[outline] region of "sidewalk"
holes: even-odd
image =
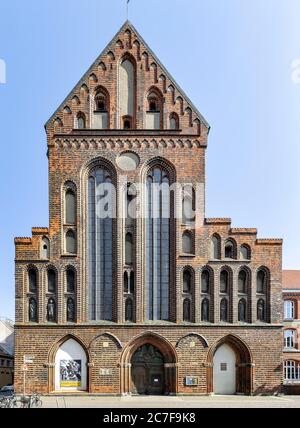
[[[48,396],[42,398],[43,404],[43,408],[105,408],[109,409],[128,408],[220,408],[300,408],[300,396],[266,397],[223,396],[207,397],[143,397],[95,397],[91,396],[87,397],[65,396]]]

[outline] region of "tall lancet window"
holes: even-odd
[[[147,178],[147,237],[146,242],[147,264],[146,274],[147,278],[146,284],[147,312],[146,316],[148,320],[169,320],[169,293],[170,271],[170,195],[170,181],[167,173],[163,168],[155,167],[149,171]]]
[[[115,194],[113,189],[111,177],[106,169],[100,167],[93,170],[89,177],[88,190],[88,266],[89,278],[88,282],[89,290],[89,319],[93,321],[112,320],[113,275],[113,219],[115,204]]]
[[[135,120],[135,67],[132,61],[127,58],[124,58],[120,65],[119,74],[119,108],[120,116],[121,128],[128,129],[133,128]]]

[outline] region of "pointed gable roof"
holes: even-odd
[[[64,107],[69,99],[79,86],[80,88],[87,80],[95,68],[101,61],[110,51],[114,51],[116,44],[120,37],[126,30],[130,30],[134,33],[136,38],[140,44],[144,46],[148,53],[154,60],[163,72],[174,88],[178,93],[185,101],[193,112],[206,127],[210,130],[210,126],[206,120],[189,98],[166,69],[136,29],[128,19],[104,49],[91,66],[79,81],[46,123],[45,126],[46,127],[55,119],[58,114]]]

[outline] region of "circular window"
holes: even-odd
[[[137,169],[140,163],[140,160],[138,156],[134,153],[130,152],[127,152],[120,155],[117,160],[117,164],[121,170],[126,171],[133,171]]]

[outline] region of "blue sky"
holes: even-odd
[[[300,144],[300,84],[292,81],[292,61],[300,58],[300,1],[295,0],[131,0],[130,19],[147,42],[212,126],[207,157],[206,217],[232,217],[234,227],[258,227],[260,237],[284,237],[284,269],[300,269],[299,239],[300,235],[300,170],[299,166]],[[46,144],[44,124],[64,98],[125,21],[126,0],[42,0],[0,0],[0,58],[6,62],[6,84],[0,84],[0,135],[2,163],[0,170],[0,316],[14,317],[14,236],[31,236],[31,226],[48,226],[48,194]]]

